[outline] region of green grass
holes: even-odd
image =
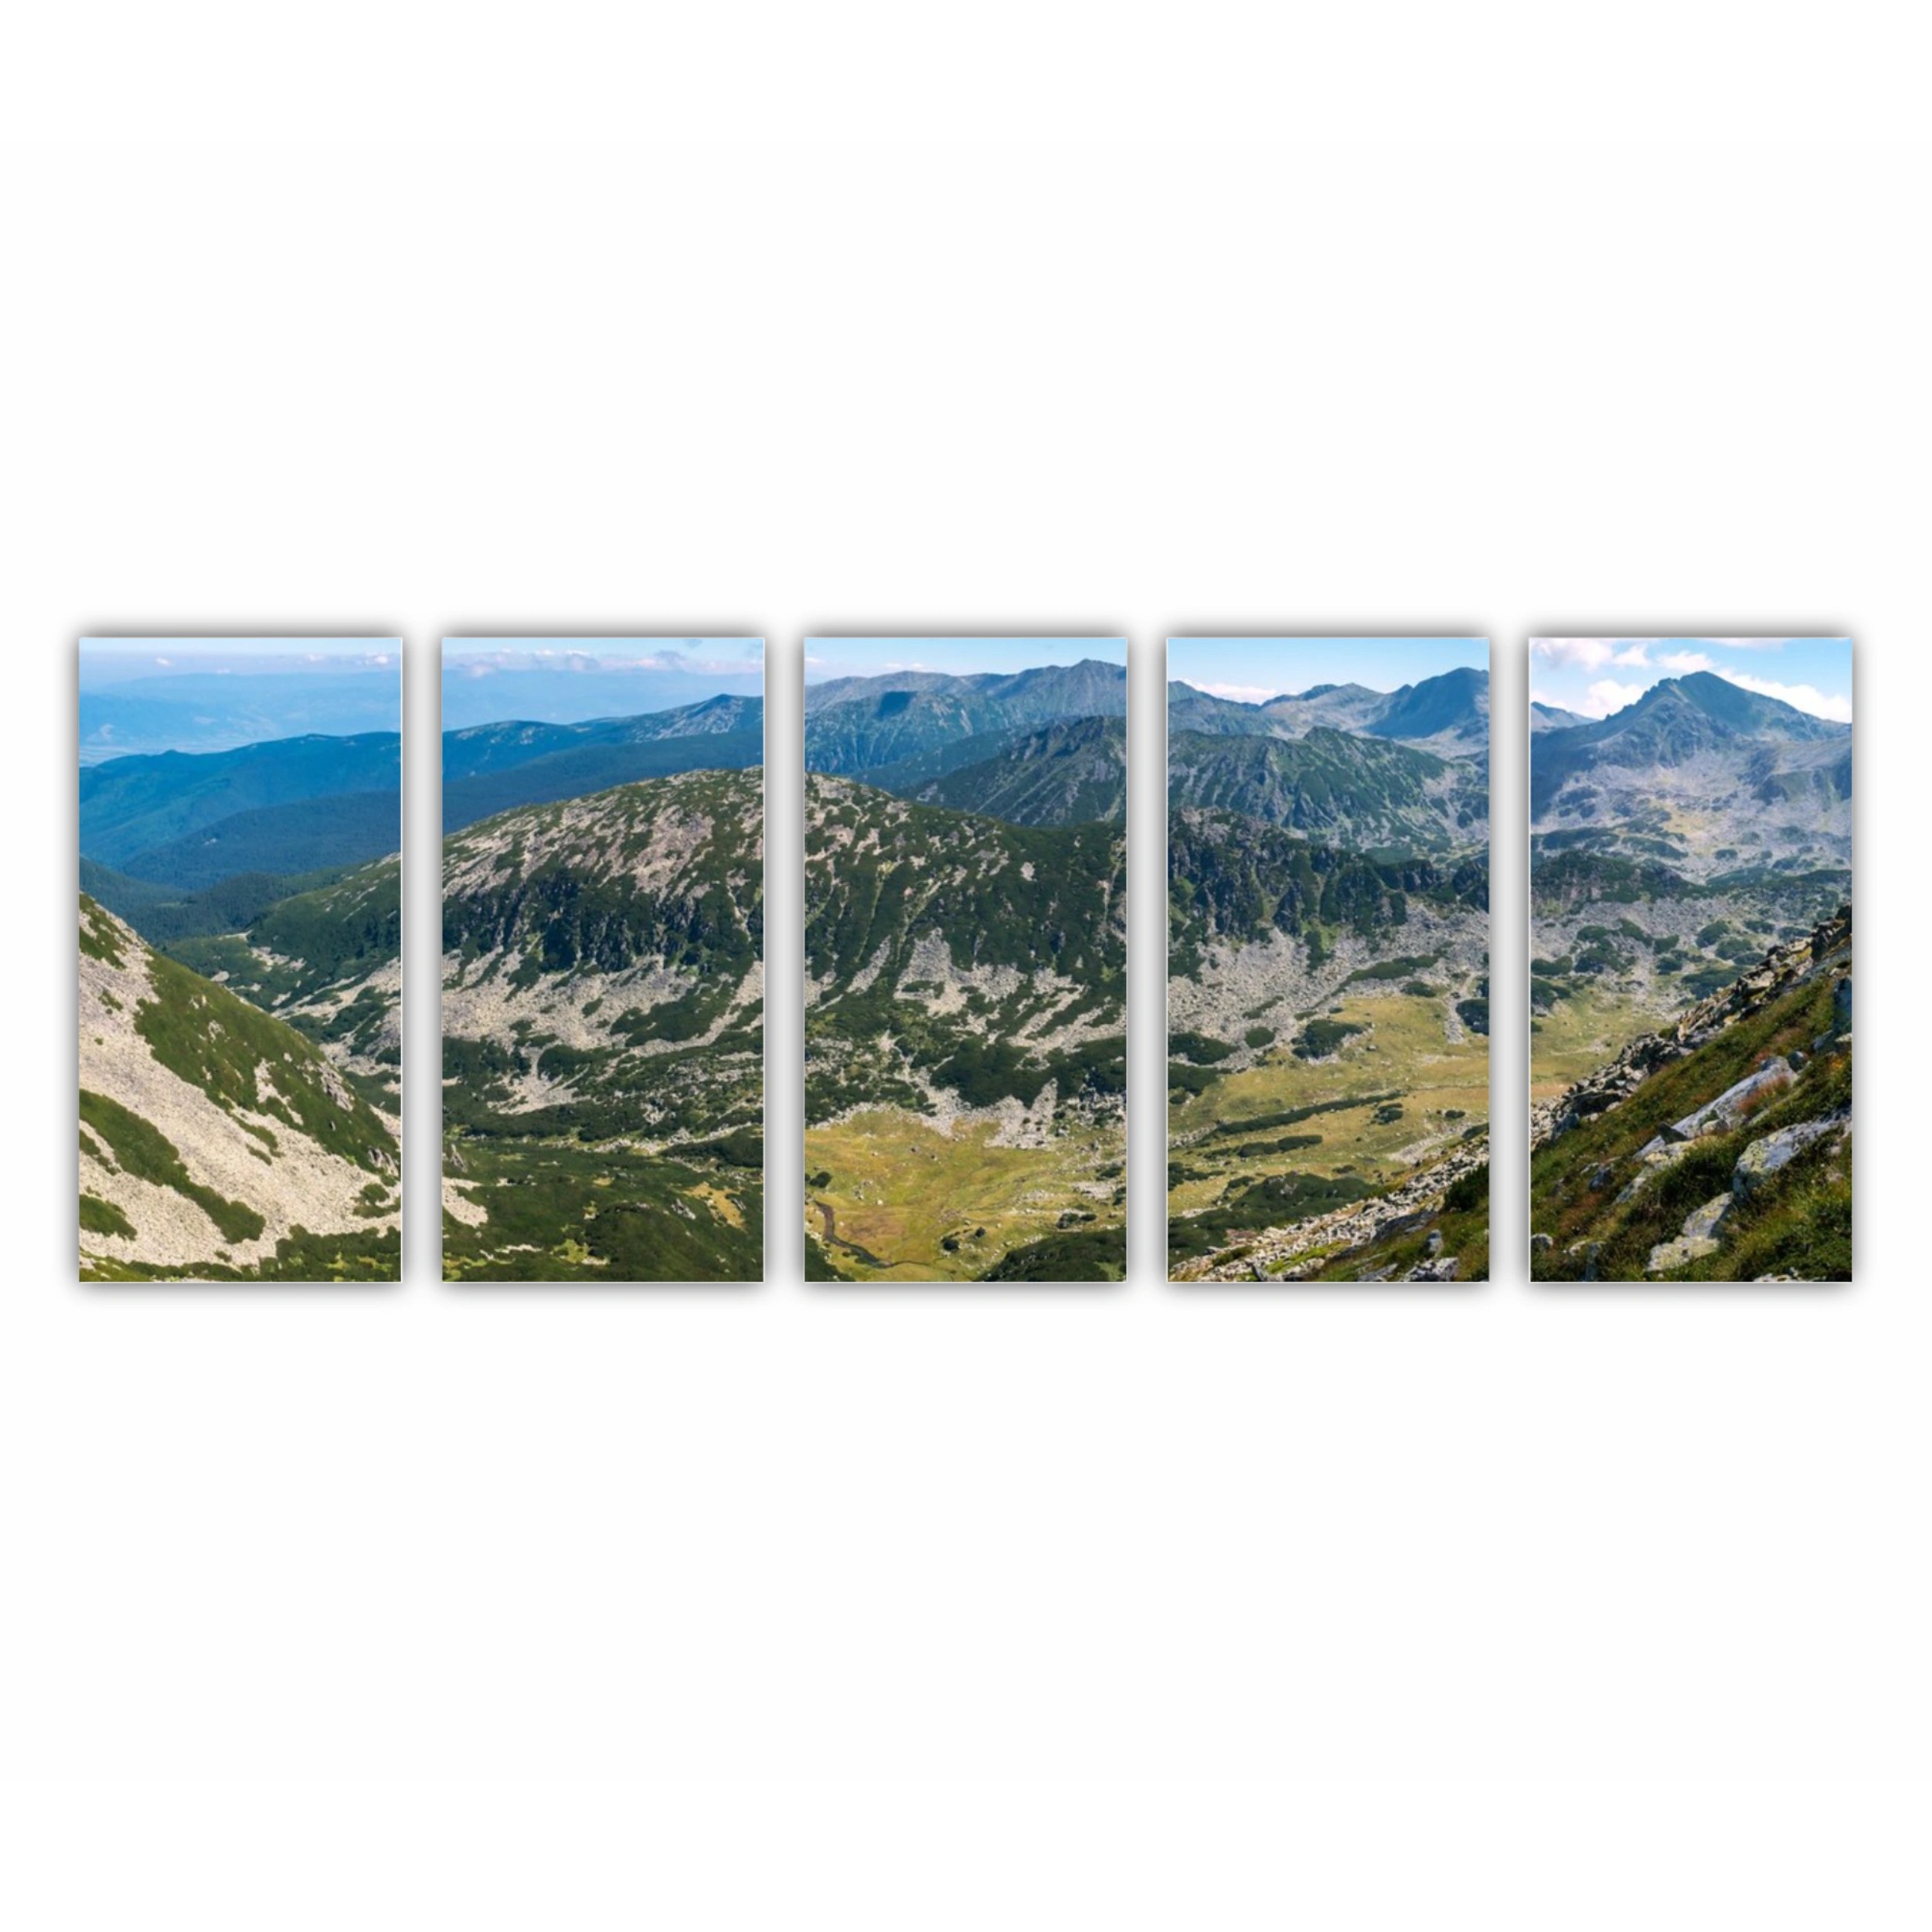
[[[93,1281],[336,1282],[393,1282],[400,1279],[400,1240],[396,1230],[318,1236],[298,1227],[278,1241],[274,1252],[253,1266],[242,1267],[218,1260],[173,1267],[90,1257],[83,1262],[80,1278]]]
[[[753,1281],[763,1274],[763,1200],[760,1175],[730,1159],[689,1149],[656,1155],[620,1146],[596,1146],[565,1139],[514,1139],[453,1135],[447,1144],[462,1165],[451,1175],[467,1196],[486,1209],[486,1220],[475,1226],[444,1213],[444,1273],[448,1280],[617,1282]]]
[[[266,1226],[263,1216],[245,1204],[226,1199],[191,1178],[173,1144],[148,1122],[112,1099],[83,1088],[79,1095],[80,1117],[111,1149],[115,1162],[124,1172],[175,1192],[202,1207],[229,1242],[257,1240]]]
[[[1117,1281],[1124,1279],[1126,1264],[1126,1233],[1124,1226],[1096,1230],[1077,1230],[1055,1233],[1011,1250],[978,1278],[988,1281]]]
[[[135,1230],[119,1207],[83,1189],[79,1198],[79,1221],[80,1228],[86,1232],[124,1239],[134,1239]]]

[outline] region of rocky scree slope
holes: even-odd
[[[396,1118],[373,1107],[311,1042],[293,1028],[149,947],[130,927],[83,895],[79,900],[80,1257],[83,1278],[394,1277],[397,1264],[399,1138]]]
[[[582,798],[522,808],[465,828],[444,840],[443,1014],[446,1128],[457,1133],[566,1134],[584,1140],[622,1135],[648,1148],[762,1123],[763,772],[706,770],[633,783]]]
[[[805,925],[808,1121],[818,1124],[866,1106],[896,1105],[941,1117],[978,1109],[1118,1117],[1124,1094],[1125,846],[1119,826],[1102,822],[1036,828],[915,804],[852,781],[807,774]]]

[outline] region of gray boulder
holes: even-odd
[[[1583,1270],[1580,1278],[1586,1281],[1596,1281],[1598,1278],[1597,1264],[1602,1243],[1596,1241],[1580,1240],[1568,1246],[1564,1250],[1565,1260],[1581,1264]]]
[[[1682,1236],[1676,1240],[1653,1247],[1646,1264],[1646,1276],[1655,1277],[1670,1272],[1718,1252],[1722,1244],[1714,1238]]]
[[[1546,1253],[1554,1247],[1553,1236],[1546,1233],[1532,1233],[1530,1239],[1530,1246],[1532,1253]]]
[[[1734,1166],[1732,1182],[1733,1196],[1740,1202],[1750,1199],[1808,1146],[1840,1125],[1842,1116],[1833,1115],[1817,1120],[1798,1123],[1766,1135],[1745,1148]]]
[[[1695,1139],[1703,1134],[1727,1131],[1737,1123],[1743,1102],[1766,1087],[1788,1084],[1794,1076],[1787,1061],[1781,1057],[1775,1058],[1702,1107],[1663,1130],[1664,1137],[1681,1142]]]
[[[1734,1196],[1729,1192],[1718,1196],[1696,1209],[1685,1218],[1680,1233],[1685,1239],[1717,1240],[1721,1238],[1723,1226],[1735,1204]]]

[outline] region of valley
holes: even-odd
[[[1124,666],[1092,660],[1002,674],[917,673],[839,679],[808,689],[806,731],[806,1257],[811,1278],[867,1281],[1120,1280],[1125,1273],[1125,763]]]
[[[1422,1177],[1440,1172],[1443,1192],[1486,1164],[1488,1080],[1487,672],[1458,665],[1391,692],[1340,682],[1255,702],[1217,697],[1179,678],[1169,682],[1168,1247],[1170,1277],[1178,1280],[1355,1278],[1389,1264],[1377,1236],[1385,1219],[1413,1222],[1408,1201]],[[1487,1269],[1486,1200],[1456,1209],[1454,1246],[1399,1257],[1423,1278],[1477,1279]],[[1253,644],[1263,675],[1297,661],[1294,639]],[[1204,641],[1174,641],[1169,662],[1206,649]]]
[[[1531,1019],[1534,1270],[1540,1279],[1747,1278],[1746,1268],[1831,1279],[1849,1270],[1850,1036],[1830,1024],[1832,982],[1849,987],[1852,808],[1852,728],[1704,670],[1661,679],[1600,720],[1552,713],[1539,719],[1532,739]],[[1814,1175],[1804,1210],[1779,1206],[1787,1187],[1740,1179],[1735,1199],[1718,1189],[1766,1127],[1810,1146],[1809,1121],[1827,1118],[1843,1162],[1820,1147],[1792,1171]],[[1669,1121],[1770,1063],[1790,1091],[1713,1113],[1700,1134],[1675,1135]],[[1770,1011],[1760,995],[1802,981]],[[1799,641],[1815,653],[1830,653],[1832,640]]]

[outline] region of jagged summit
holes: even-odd
[[[1454,758],[1486,752],[1488,736],[1489,676],[1486,668],[1464,666],[1385,692],[1356,683],[1325,683],[1257,702],[1219,697],[1181,680],[1171,680],[1168,688],[1169,730],[1299,739],[1320,728],[1399,740]]]

